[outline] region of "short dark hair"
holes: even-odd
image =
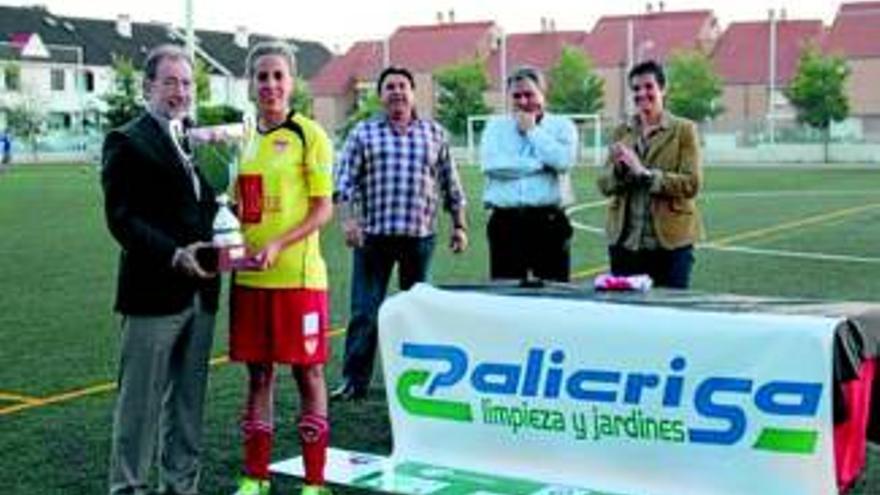
[[[155,80],[160,63],[166,58],[185,61],[193,69],[193,63],[188,53],[180,45],[172,44],[164,44],[151,49],[145,60],[144,66],[145,80],[150,81]]]
[[[507,78],[506,82],[506,86],[508,90],[517,82],[525,80],[531,80],[542,92],[546,91],[546,80],[542,72],[537,68],[529,66],[520,66],[513,70]]]
[[[405,77],[409,81],[411,88],[415,89],[415,81],[412,72],[406,68],[399,66],[392,66],[387,67],[380,73],[376,87],[377,93],[381,94],[383,84],[386,78],[393,75],[400,75]]]
[[[657,83],[662,90],[666,85],[666,76],[662,65],[658,62],[654,60],[646,60],[637,64],[631,68],[628,74],[627,81],[631,83],[635,77],[644,75],[653,74]]]

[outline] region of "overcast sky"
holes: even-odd
[[[583,0],[311,0],[194,0],[195,28],[233,31],[237,25],[244,25],[252,32],[320,41],[331,49],[346,49],[353,41],[386,37],[399,25],[435,23],[436,12],[454,10],[456,21],[494,20],[508,32],[539,31],[541,17],[554,18],[557,30],[590,30],[600,16],[640,13],[645,11],[647,2],[642,0],[591,1]],[[122,13],[129,14],[137,23],[153,20],[183,24],[185,0],[44,0],[32,1],[0,0],[0,4],[11,5],[43,4],[56,14],[111,19]],[[784,2],[757,0],[666,0],[665,10],[713,9],[723,26],[732,21],[766,19],[768,8],[786,9],[788,18],[822,19],[826,24],[831,22],[841,1],[837,0],[791,0]],[[268,5],[278,6],[272,9],[259,7]]]

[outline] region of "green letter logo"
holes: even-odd
[[[430,376],[430,372],[423,370],[408,370],[400,375],[396,389],[396,395],[403,409],[412,414],[418,416],[431,417],[439,419],[464,422],[473,422],[473,417],[471,407],[469,403],[424,398],[413,395],[412,390],[425,384]]]

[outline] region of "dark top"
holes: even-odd
[[[130,315],[162,315],[180,312],[191,303],[196,292],[200,292],[204,308],[216,312],[220,284],[219,277],[203,280],[187,276],[172,267],[172,260],[176,249],[198,241],[211,241],[213,218],[216,212],[215,194],[196,167],[201,189],[200,200],[196,196],[192,180],[168,135],[154,118],[146,113],[107,134],[103,148],[102,184],[105,198],[105,212],[108,228],[121,247],[115,310]]]

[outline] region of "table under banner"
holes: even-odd
[[[865,439],[880,432],[870,421],[874,363],[880,339],[880,305],[840,304],[778,298],[716,295],[691,292],[599,293],[568,285],[525,288],[509,285],[434,287],[422,284],[388,299],[380,311],[380,343],[393,442],[390,456],[332,450],[326,475],[330,481],[386,492],[453,495],[498,493],[519,494],[555,493],[656,495],[719,494],[829,494],[851,484],[865,465]],[[298,458],[273,464],[275,473],[301,475]]]

